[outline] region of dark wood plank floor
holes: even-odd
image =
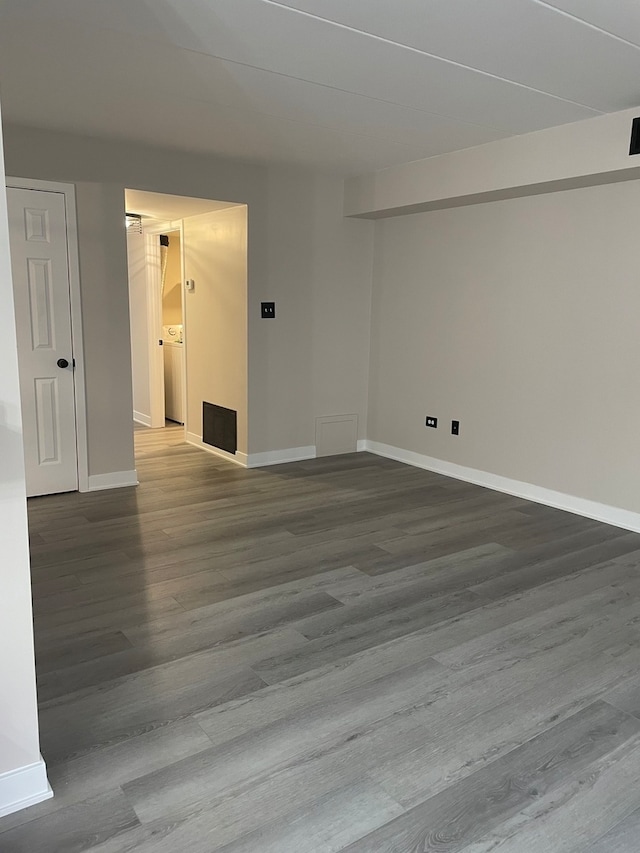
[[[181,443],[181,429],[136,431],[139,488],[38,498],[30,502],[34,602],[42,747],[56,797],[0,821],[1,853],[192,853],[406,853],[418,851],[481,853],[637,853],[640,844],[640,536],[363,453],[247,471]]]

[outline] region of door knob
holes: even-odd
[[[64,358],[61,358],[57,360],[57,366],[62,369],[66,368],[70,365],[69,364],[68,360]]]

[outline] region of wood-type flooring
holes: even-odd
[[[640,535],[364,453],[247,470],[182,443],[180,428],[135,431],[140,487],[33,499],[29,503],[41,744],[55,798],[0,820],[0,853],[426,853],[637,853],[640,849]]]

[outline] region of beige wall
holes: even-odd
[[[636,512],[640,511],[640,456],[637,451],[640,422],[637,375],[640,359],[637,219],[640,208],[640,182],[628,182],[414,215],[377,222],[371,362],[369,438],[386,444]],[[424,428],[427,413],[441,419],[438,430]],[[450,436],[450,420],[461,420],[461,436]]]
[[[0,594],[0,683],[2,687],[2,699],[0,703],[0,776],[39,761],[39,749],[34,666],[30,580],[25,483],[16,341],[13,326],[7,323],[0,340],[0,460],[0,541],[2,545],[2,586]],[[6,196],[3,191],[0,195],[0,315],[5,318],[13,317],[13,298],[10,264]],[[0,787],[0,811],[7,808],[11,799],[10,781],[5,781]],[[2,154],[2,140],[0,134],[0,176],[4,177]]]
[[[126,257],[123,217],[125,187],[248,204],[249,225],[249,451],[260,452],[314,444],[316,415],[358,413],[362,435],[365,429],[367,370],[373,229],[371,222],[343,219],[343,182],[338,178],[291,169],[262,167],[246,163],[71,135],[9,126],[6,133],[8,173],[21,176],[77,183],[77,194],[89,412],[89,451],[91,475],[132,469],[131,411],[132,407]],[[260,300],[277,301],[276,320],[260,320]]]
[[[176,231],[168,233],[169,243],[167,251],[167,262],[162,306],[163,316],[163,325],[169,325],[182,324],[182,279],[181,260],[180,233]]]
[[[238,420],[238,451],[247,454],[247,206],[238,206],[183,219],[185,278],[195,281],[194,291],[185,294],[187,342],[186,346],[187,366],[187,432],[200,439],[202,435],[202,405],[204,401],[236,410]]]

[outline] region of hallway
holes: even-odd
[[[56,797],[0,821],[1,853],[175,853],[329,853],[398,853],[418,850],[570,853],[635,853],[640,821],[637,793],[640,776],[640,536],[361,452],[248,471],[182,442],[182,427],[135,431],[139,488],[54,496],[30,500],[33,586],[42,749]]]

